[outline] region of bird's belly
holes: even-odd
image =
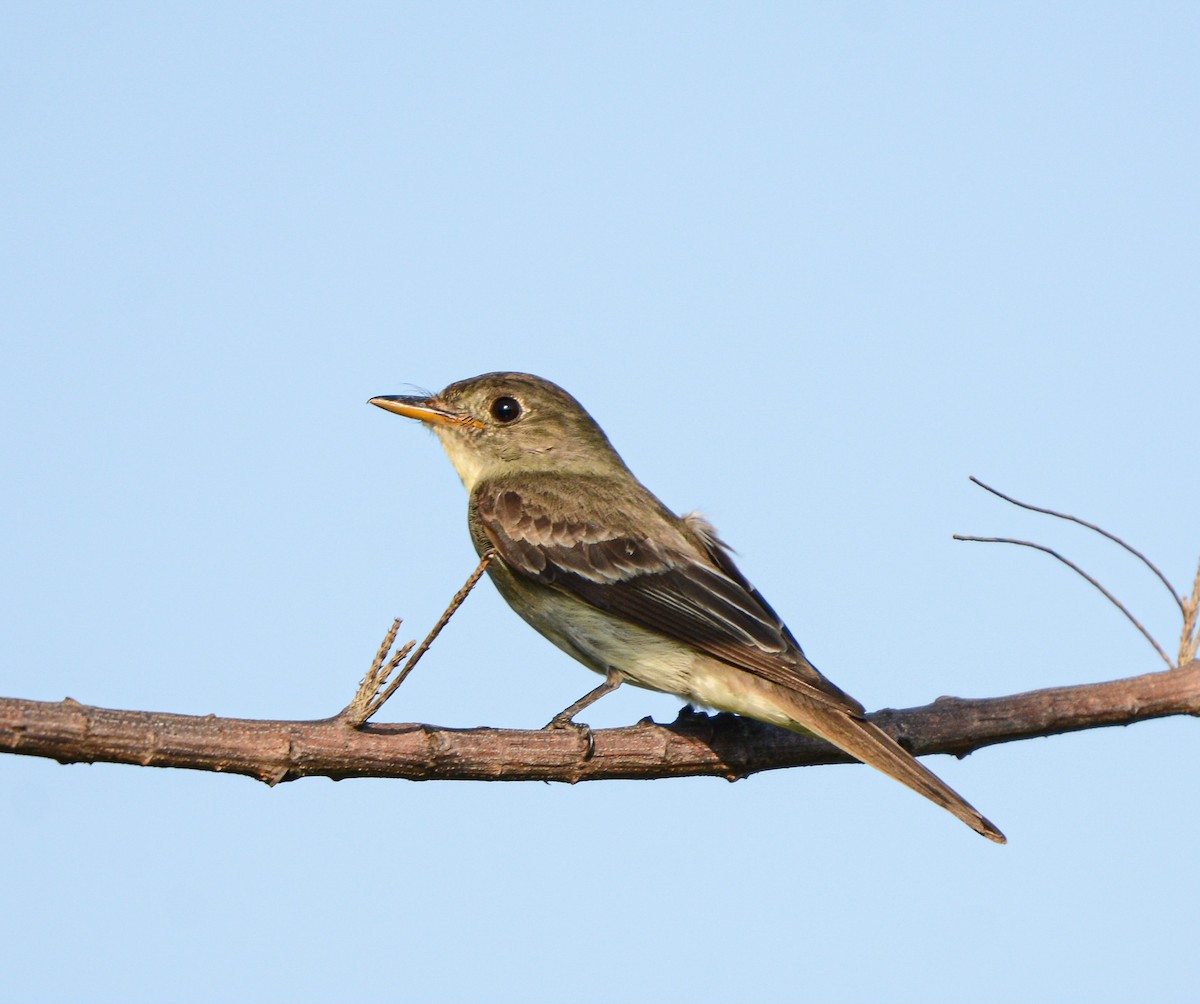
[[[712,657],[683,642],[608,615],[580,601],[546,589],[534,604],[513,604],[515,610],[551,642],[593,670],[604,675],[611,668],[620,671],[629,683],[648,689],[673,694],[699,707],[733,712],[787,727],[794,727],[797,721],[783,710],[771,686],[752,673]]]

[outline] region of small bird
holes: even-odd
[[[476,552],[494,554],[486,571],[515,612],[562,650],[606,678],[604,682],[554,718],[552,726],[570,725],[575,715],[623,682],[678,696],[695,706],[727,711],[821,738],[924,795],[991,840],[1004,844],[1003,833],[864,715],[864,707],[824,677],[809,661],[785,624],[738,569],[713,527],[696,513],[678,517],[634,477],[599,426],[574,398],[550,381],[528,374],[498,371],[456,382],[434,396],[382,396],[368,403],[426,424],[436,433],[469,494],[468,525]]]

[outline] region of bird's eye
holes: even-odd
[[[511,396],[502,396],[495,399],[491,404],[490,413],[499,423],[511,423],[520,417],[522,411],[520,403]]]

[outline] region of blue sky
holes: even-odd
[[[393,615],[420,636],[473,566],[461,487],[433,437],[364,401],[493,369],[528,369],[561,383],[586,405],[639,476],[675,510],[704,510],[825,673],[872,708],[1113,678],[1162,668],[1152,650],[1096,592],[1042,554],[951,541],[952,532],[1018,535],[1060,547],[1099,576],[1173,652],[1178,614],[1159,584],[1110,544],[995,501],[966,481],[972,473],[1022,498],[1089,517],[1144,549],[1183,590],[1197,563],[1195,446],[1200,14],[1187,4],[12,4],[0,13],[3,353],[0,374],[1,693],[117,707],[269,718],[323,718],[346,704]],[[1189,1000],[1195,996],[1195,721],[1173,720],[1000,747],[929,764],[1008,833],[1010,846],[994,847],[908,791],[860,766],[774,772],[732,785],[711,779],[567,786],[310,780],[269,789],[240,777],[0,758],[6,876],[0,892],[0,998],[27,1001],[812,1001]],[[484,584],[384,713],[393,720],[535,728],[596,681],[524,626]],[[673,717],[679,701],[626,687],[588,712],[596,727]]]

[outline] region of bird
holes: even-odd
[[[575,398],[551,381],[523,372],[492,372],[454,382],[437,394],[377,396],[367,403],[424,424],[436,434],[468,493],[468,528],[477,554],[492,556],[486,570],[497,590],[519,616],[563,651],[605,678],[602,683],[551,720],[550,726],[569,726],[584,708],[624,683],[677,696],[696,707],[729,712],[821,738],[926,797],[993,842],[1007,842],[1000,830],[866,716],[865,707],[817,671],[783,621],[732,561],[731,550],[699,514],[676,515],[634,476],[594,419]]]

